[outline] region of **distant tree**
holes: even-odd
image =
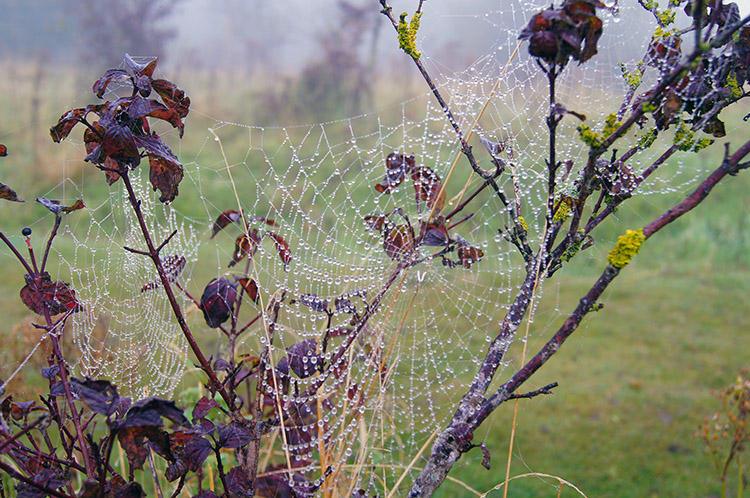
[[[163,59],[167,43],[176,36],[176,31],[165,22],[172,14],[179,1],[165,0],[115,0],[108,2],[102,2],[95,0],[74,0],[76,17],[80,20],[81,39],[80,56],[88,65],[97,64],[108,66],[115,60],[121,60],[123,53],[141,56],[159,55]]]

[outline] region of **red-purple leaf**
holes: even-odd
[[[7,156],[7,148],[5,145],[1,144],[0,145],[0,157],[3,157]]]
[[[237,284],[224,277],[212,279],[205,289],[201,299],[201,308],[204,314],[205,319],[209,327],[216,328],[229,319],[233,311],[237,292],[236,288]]]
[[[5,183],[0,182],[0,199],[4,199],[9,201],[20,202],[24,202],[24,200],[18,197],[15,191],[11,188],[4,184]]]
[[[451,241],[446,227],[445,218],[440,215],[438,218],[429,223],[424,226],[424,233],[422,241],[422,245],[427,246],[447,246]]]
[[[232,210],[227,210],[218,217],[213,224],[212,229],[212,233],[210,238],[214,238],[216,234],[227,226],[234,222],[239,222],[241,218],[238,211]]]
[[[135,138],[131,130],[127,126],[111,123],[103,129],[105,129],[104,137],[101,143],[103,154],[119,162],[130,165],[131,169],[135,167],[140,163],[140,156]]]
[[[46,272],[33,278],[29,274],[25,274],[26,284],[20,292],[21,299],[28,308],[38,314],[44,316],[46,309],[51,315],[55,315],[70,311],[80,311],[80,306],[75,296],[75,291],[69,288],[69,284],[62,281],[52,282],[49,274]]]
[[[186,117],[189,112],[190,103],[190,99],[185,95],[184,91],[181,90],[175,85],[169,81],[161,79],[156,79],[151,81],[151,86],[161,97],[166,106],[175,110],[181,118]]]
[[[50,134],[53,140],[58,143],[67,137],[75,125],[79,123],[86,114],[88,110],[87,108],[77,108],[68,111],[60,117],[57,124],[50,128]]]
[[[273,232],[267,232],[267,235],[273,239],[278,253],[278,254],[285,266],[285,270],[292,258],[291,252],[288,244],[285,239],[281,236]]]
[[[300,378],[307,378],[315,373],[323,367],[323,358],[317,352],[317,343],[315,339],[308,339],[301,342],[294,344],[288,348],[287,352],[289,357],[289,365],[292,371]]]
[[[252,438],[252,430],[246,425],[237,421],[233,421],[228,424],[219,426],[217,444],[219,447],[233,449],[240,448],[247,445]]]
[[[144,75],[150,78],[153,76],[153,73],[158,63],[158,58],[154,58],[150,60],[147,64],[143,64],[135,61],[130,55],[126,53],[124,58],[125,62],[132,72],[138,75]]]
[[[87,379],[81,380],[73,377],[70,381],[71,388],[76,395],[85,402],[89,409],[97,413],[107,416],[113,415],[119,406],[120,398],[116,388],[112,383],[106,380],[97,380]]]
[[[299,295],[301,296],[297,301],[304,305],[308,307],[313,311],[320,312],[328,312],[328,300],[320,298],[317,294],[313,293]]]
[[[161,193],[160,200],[163,203],[168,204],[175,199],[179,192],[178,187],[184,175],[182,165],[178,162],[167,161],[163,157],[151,154],[149,154],[150,169],[150,173],[149,177],[155,191],[159,189]]]
[[[92,90],[101,99],[110,83],[131,80],[131,76],[128,71],[121,69],[111,69],[106,71],[102,77],[94,83]]]

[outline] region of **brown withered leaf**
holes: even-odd
[[[161,193],[160,200],[163,204],[168,204],[175,199],[179,192],[178,187],[184,175],[182,165],[178,162],[167,161],[163,157],[149,154],[150,170],[149,178],[155,190],[159,189]]]
[[[167,80],[159,79],[151,80],[151,85],[154,91],[158,93],[167,107],[171,109],[174,109],[181,118],[185,118],[189,112],[190,104],[190,99],[186,96],[184,92],[171,82]]]
[[[429,167],[423,166],[411,169],[411,175],[414,185],[415,191],[418,201],[421,200],[427,201],[427,205],[429,209],[434,209],[437,213],[442,210],[446,197],[446,192],[443,190],[441,194],[442,183],[438,175]]]
[[[231,267],[243,260],[246,256],[252,258],[260,242],[260,237],[256,229],[251,229],[248,233],[240,234],[235,241],[235,248],[232,259],[227,266]]]
[[[472,245],[459,235],[455,235],[458,242],[457,255],[458,253],[458,263],[462,264],[464,268],[468,269],[472,264],[480,261],[484,255],[483,251],[477,247]]]
[[[42,197],[35,199],[46,208],[55,214],[67,214],[74,211],[85,208],[83,201],[79,199],[73,204],[69,206],[63,206],[59,200],[50,199]]]
[[[16,192],[11,188],[5,184],[0,181],[0,199],[4,199],[9,201],[18,202],[25,202],[24,200],[17,196]]]
[[[279,256],[285,266],[285,270],[287,269],[288,265],[292,258],[292,255],[287,242],[283,237],[273,232],[267,232],[267,234],[274,242]]]
[[[80,305],[75,296],[75,291],[69,287],[68,283],[61,281],[52,282],[49,274],[45,271],[43,274],[33,277],[28,274],[25,275],[26,285],[21,289],[20,294],[21,299],[30,310],[40,315],[44,316],[46,309],[52,316],[70,311],[76,312],[80,310]]]
[[[87,108],[77,108],[68,111],[60,117],[57,124],[50,128],[50,134],[54,142],[59,143],[69,135],[71,131],[81,120],[87,114]]]
[[[241,221],[238,211],[232,210],[227,210],[217,217],[212,226],[212,232],[210,238],[214,238],[217,233],[232,223]]]
[[[260,296],[257,284],[254,279],[248,278],[239,278],[235,280],[243,287],[243,288],[247,294],[250,299],[256,304],[259,302]]]
[[[250,216],[252,217],[248,217],[248,222],[258,221],[262,222],[271,226],[276,226],[276,227],[280,226],[275,220],[264,217],[258,216]]]
[[[410,251],[411,251],[414,245],[414,237],[408,224],[400,224],[387,231],[384,238],[384,249],[387,255],[393,259],[398,259]]]
[[[403,154],[395,153],[390,153],[386,159],[386,177],[379,184],[375,185],[375,189],[380,193],[389,194],[399,185],[403,182],[405,175],[415,167],[415,159],[414,155],[407,156]]]
[[[208,326],[212,328],[216,328],[229,319],[233,311],[237,293],[236,286],[238,285],[224,277],[214,278],[208,285],[207,285],[201,298],[201,308]]]

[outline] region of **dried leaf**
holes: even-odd
[[[288,265],[292,258],[291,252],[288,244],[286,240],[281,236],[273,232],[267,232],[266,236],[267,235],[273,239],[278,253],[278,254],[285,266],[285,271]]]
[[[419,168],[412,168],[411,175],[413,181],[417,199],[427,201],[427,205],[429,209],[434,209],[437,213],[442,210],[446,197],[446,192],[443,190],[441,194],[442,183],[439,177],[431,168],[423,166]]]
[[[391,223],[386,214],[377,214],[375,215],[369,215],[364,218],[366,225],[366,230],[371,231],[376,230],[380,233],[383,233],[384,228]]]
[[[235,241],[235,248],[232,259],[227,266],[231,267],[238,263],[247,256],[251,259],[255,253],[260,242],[260,237],[256,229],[251,229],[248,233],[239,235]]]
[[[304,305],[308,307],[313,311],[320,312],[328,312],[328,300],[322,299],[318,295],[314,293],[308,294],[302,294],[297,301]]]
[[[232,210],[227,210],[220,215],[214,222],[212,228],[212,233],[210,238],[214,238],[216,234],[230,224],[235,222],[239,222],[241,219],[238,211]]]
[[[19,198],[14,190],[6,185],[0,181],[0,199],[4,199],[9,201],[18,202],[25,202],[23,199]]]
[[[50,128],[50,134],[53,140],[58,143],[65,139],[73,129],[87,113],[87,108],[77,108],[68,111],[60,117],[57,124]]]
[[[161,97],[165,105],[169,108],[175,109],[180,117],[185,118],[189,112],[190,100],[185,94],[185,93],[172,83],[166,80],[160,79],[151,80],[151,86]]]
[[[260,301],[260,296],[257,283],[253,279],[247,278],[239,278],[235,280],[243,287],[243,288],[247,294],[250,299],[256,304]]]
[[[422,245],[427,246],[447,246],[451,241],[450,237],[447,230],[445,218],[440,216],[425,225],[423,229],[424,234],[422,240]]]
[[[484,467],[488,470],[491,470],[491,462],[490,464],[491,457],[490,453],[485,443],[480,443],[480,447],[482,451],[483,458],[481,463],[483,467]]]
[[[214,278],[206,287],[201,299],[201,308],[208,326],[212,328],[217,328],[231,317],[236,299],[237,292],[236,288],[237,284],[224,277]]]
[[[38,197],[36,200],[46,208],[55,214],[67,214],[74,211],[85,208],[83,201],[79,199],[73,204],[69,206],[63,206],[59,200],[50,199],[42,197]]]
[[[154,190],[159,189],[161,193],[160,198],[160,202],[168,204],[175,199],[179,192],[178,187],[184,175],[183,170],[183,166],[178,162],[167,161],[162,157],[151,154],[149,154],[150,170],[150,181],[153,186]]]
[[[468,269],[472,264],[480,261],[484,255],[483,251],[477,247],[472,245],[459,235],[455,235],[458,242],[458,247],[457,251],[458,257],[458,263],[462,264],[464,268]]]
[[[26,285],[21,289],[20,294],[21,299],[28,308],[38,314],[44,316],[47,309],[51,315],[55,315],[73,310],[75,312],[80,310],[80,305],[76,299],[74,290],[70,288],[68,283],[61,281],[52,282],[49,274],[45,271],[43,274],[33,277],[26,273],[25,277]]]
[[[387,231],[384,238],[384,249],[387,255],[393,259],[398,259],[412,250],[414,246],[414,237],[408,224],[400,224]]]

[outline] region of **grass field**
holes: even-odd
[[[740,366],[750,366],[750,216],[750,176],[746,172],[718,187],[708,200],[695,211],[653,238],[610,288],[603,300],[605,309],[587,319],[582,326],[526,388],[533,389],[557,380],[560,384],[553,395],[520,402],[510,476],[533,472],[556,475],[579,487],[588,497],[718,496],[717,474],[695,433],[704,416],[719,408],[710,392],[733,381]],[[44,130],[64,111],[59,104],[69,98],[81,98],[63,91],[75,80],[67,74],[54,95],[39,105],[39,118],[0,130],[0,143],[21,143],[1,164],[2,180],[20,190],[36,192],[54,188],[61,175],[48,165],[61,163]],[[547,281],[544,297],[531,329],[528,343],[531,353],[540,347],[594,280],[603,267],[609,242],[603,242]],[[492,453],[492,471],[482,469],[479,449],[463,457],[451,476],[482,492],[503,481],[514,406],[510,403],[500,408],[475,435],[475,442],[485,442]],[[1,250],[5,278],[0,281],[2,363],[17,362],[21,352],[34,342],[13,327],[29,315],[16,297],[24,279],[5,249]],[[638,198],[618,213],[617,226],[603,227],[603,240],[611,241],[626,227],[640,227],[686,192],[676,192],[667,196]],[[509,497],[558,496],[556,480],[528,477],[511,482]],[[10,116],[29,116],[22,104],[30,101],[20,82],[33,76],[33,67],[24,72],[19,69],[10,99],[4,104],[2,124],[14,122]],[[3,227],[39,222],[44,210],[27,202],[28,212],[0,205]],[[467,489],[447,482],[439,496],[469,496]],[[78,159],[67,158],[70,176],[80,177]],[[515,366],[520,362],[520,344],[511,350]],[[205,126],[198,117],[187,126],[196,126],[204,136]],[[185,144],[186,157],[195,156],[190,144]],[[562,497],[577,496],[571,489],[563,489]],[[44,363],[39,356],[32,363]],[[27,382],[39,381],[30,375]],[[502,496],[498,490],[489,496]]]

